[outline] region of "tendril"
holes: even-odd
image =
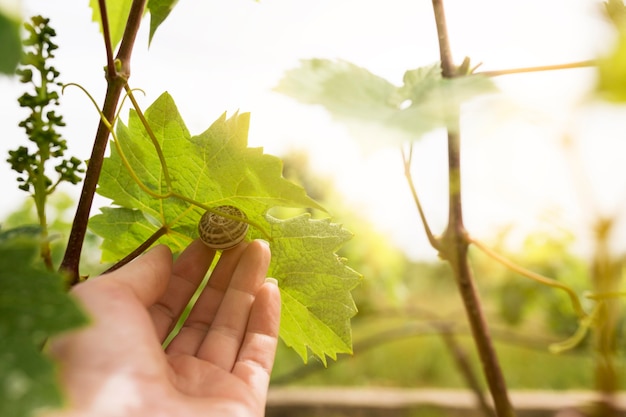
[[[517,273],[525,277],[547,286],[565,291],[569,297],[573,308],[579,319],[584,320],[586,319],[588,315],[583,309],[581,301],[575,291],[569,286],[551,278],[546,277],[537,273],[533,272],[514,263],[508,259],[498,254],[480,242],[468,236],[468,241],[473,244],[481,250],[488,256]]]
[[[133,180],[140,188],[143,191],[154,198],[162,200],[169,198],[176,198],[188,203],[205,211],[209,211],[222,216],[247,223],[260,231],[264,238],[271,241],[271,235],[258,223],[249,219],[236,218],[225,213],[220,212],[209,206],[191,198],[185,196],[173,190],[173,189],[166,160],[161,147],[138,104],[133,95],[133,91],[144,91],[140,89],[131,89],[126,83],[125,88],[126,92],[116,115],[114,121],[118,120],[124,100],[128,97],[130,100],[157,153],[160,163],[167,189],[164,195],[150,189],[139,177],[130,163],[122,147],[121,142],[114,130],[113,125],[102,112],[92,95],[82,86],[76,83],[68,83],[63,86],[62,93],[67,86],[73,86],[79,88],[89,99],[100,116],[101,120],[109,131],[113,139],[113,144],[120,157],[122,163]]]
[[[580,344],[596,321],[601,310],[603,302],[599,302],[594,307],[590,314],[579,321],[579,326],[574,334],[570,337],[563,341],[551,344],[549,347],[549,351],[557,354],[574,348],[579,344]]]

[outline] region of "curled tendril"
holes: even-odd
[[[570,337],[560,342],[554,343],[549,346],[549,352],[557,354],[572,349],[579,345],[585,338],[590,328],[594,327],[598,319],[599,314],[602,309],[603,302],[599,302],[594,307],[591,313],[587,316],[579,320],[579,325],[575,333]]]

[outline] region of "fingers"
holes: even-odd
[[[199,297],[184,324],[175,338],[171,342],[167,348],[167,353],[172,354],[180,354],[195,355],[207,334],[211,324],[213,321],[227,289],[234,271],[241,257],[249,244],[243,243],[230,250],[223,252],[217,264],[212,273],[208,283],[201,295]]]
[[[106,370],[113,372],[122,367],[126,373],[133,373],[128,369],[141,369],[141,373],[145,375],[157,373],[162,363],[162,350],[155,336],[151,318],[147,313],[146,307],[152,304],[161,297],[167,286],[172,269],[172,254],[166,246],[156,246],[147,253],[114,272],[90,279],[74,287],[71,292],[81,303],[89,314],[91,319],[91,325],[81,329],[62,335],[51,343],[51,353],[66,365],[63,369],[63,379],[76,389],[101,386],[102,381],[97,380],[97,375]],[[83,395],[72,399],[79,403],[92,397]]]
[[[258,291],[264,283],[270,260],[270,251],[266,243],[261,241],[254,241],[246,249],[233,273],[228,287],[210,329],[197,354],[198,358],[206,360],[225,370],[232,370],[243,340],[249,320],[250,311]]]
[[[281,305],[280,292],[274,280],[270,278],[260,289],[253,304],[251,309],[246,332],[238,357],[233,369],[233,374],[241,379],[260,396],[264,404],[276,352],[279,329]]]
[[[224,253],[209,281],[209,285],[198,301],[181,333],[172,343],[168,353],[179,353],[194,354],[200,359],[206,360],[223,369],[231,372],[246,332],[251,308],[259,290],[264,282],[270,260],[270,252],[266,242],[254,241],[249,244]]]
[[[168,335],[204,277],[215,256],[215,250],[209,248],[199,240],[194,240],[181,254],[173,265],[169,282],[163,296],[159,298],[155,304],[150,307],[150,313],[153,319],[159,340],[163,341]]]

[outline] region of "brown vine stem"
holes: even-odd
[[[80,280],[79,263],[94,195],[102,167],[105,152],[110,131],[102,119],[98,126],[87,170],[65,253],[59,270],[67,275],[69,285],[76,285]],[[143,16],[146,0],[133,0],[126,27],[116,59],[120,64],[119,69],[111,70],[112,54],[111,48],[107,48],[107,62],[109,66],[107,70],[107,89],[102,110],[102,114],[106,120],[114,120],[117,106],[121,93],[130,75],[130,59],[138,30]],[[105,45],[109,34],[104,32]]]
[[[103,36],[105,44],[105,48],[107,61],[107,74],[108,78],[113,79],[115,76],[115,71],[116,73],[113,57],[113,49],[110,34],[107,9],[105,0],[98,0],[99,9],[100,9]]]
[[[463,301],[472,332],[473,338],[479,354],[484,372],[494,404],[495,412],[498,417],[514,417],[515,413],[510,402],[506,385],[488,327],[482,311],[481,304],[467,256],[469,243],[463,222],[461,193],[460,136],[459,132],[448,130],[449,204],[449,213],[448,224],[440,242],[440,255],[450,263]],[[443,4],[443,0],[432,0],[433,7],[439,42],[442,76],[446,78],[452,78],[458,76],[457,71],[452,59]]]

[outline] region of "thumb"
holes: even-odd
[[[172,272],[172,254],[169,248],[164,245],[158,245],[143,255],[126,265],[108,274],[103,275],[86,282],[95,285],[99,284],[108,285],[115,283],[130,290],[144,306],[148,307],[156,302],[165,291]]]

